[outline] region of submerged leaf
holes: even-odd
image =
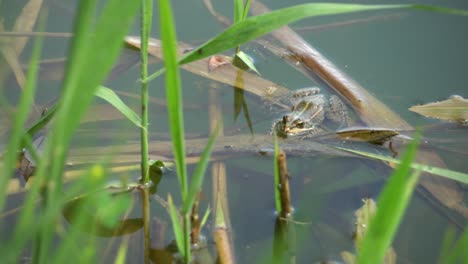
[[[374,144],[381,145],[395,136],[400,134],[395,130],[390,129],[372,128],[348,128],[346,129],[340,130],[336,132],[337,135],[346,140],[352,140],[368,142]]]
[[[443,101],[424,104],[425,105],[412,106],[409,110],[417,113],[421,115],[426,117],[439,119],[449,121],[453,121],[458,122],[464,124],[468,124],[468,100],[458,95],[454,95],[448,99]]]

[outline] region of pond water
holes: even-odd
[[[428,12],[400,11],[367,13],[306,19],[292,25],[299,34],[339,67],[412,125],[427,128],[428,149],[437,150],[450,169],[467,173],[466,151],[468,130],[455,125],[444,125],[440,121],[427,119],[407,110],[412,105],[445,99],[452,95],[468,96],[466,65],[468,58],[468,40],[466,28],[468,18]],[[391,170],[376,162],[355,158],[337,157],[333,155],[299,155],[287,152],[295,216],[296,248],[289,253],[297,255],[297,263],[313,263],[327,260],[341,261],[340,251],[353,251],[352,234],[355,210],[362,205],[362,199],[367,197],[376,198]],[[255,150],[250,153],[231,152],[227,149],[215,155],[224,165],[233,238],[238,263],[256,263],[268,258],[273,247],[272,240],[275,226],[272,157],[259,155]],[[240,138],[235,144],[246,144],[245,140],[251,133],[243,111],[235,119],[234,92],[232,87],[182,71],[185,126],[189,149],[191,139],[208,138],[210,123],[209,105],[213,103],[213,97],[217,97],[225,134]],[[430,198],[415,194],[393,245],[397,253],[399,263],[433,263],[439,255],[443,237],[450,224],[445,215],[451,212],[432,204]],[[139,131],[124,119],[113,120],[108,108],[94,108],[93,117],[105,120],[83,124],[76,135],[71,152],[88,146],[97,151],[106,146],[124,146],[138,141]],[[223,26],[207,11],[202,1],[173,1],[178,36],[178,40],[195,45],[201,43],[223,30]],[[252,43],[243,46],[245,51],[254,57],[262,77],[293,90],[318,84],[260,46]],[[282,114],[256,96],[244,92],[254,138],[269,135],[272,123]],[[55,1],[50,4],[47,32],[71,32],[74,4]],[[167,113],[164,104],[150,105],[150,135],[153,140],[170,141]],[[139,94],[139,67],[132,67],[111,76],[106,85],[122,92]],[[36,104],[45,105],[60,92],[60,80],[40,80]],[[43,59],[65,57],[69,38],[46,38]],[[221,177],[214,168],[209,168],[203,191],[201,205],[202,213],[208,205],[214,207],[211,192],[213,181]],[[0,13],[5,19],[5,28],[10,28],[24,1],[3,1]],[[177,193],[177,181],[174,172],[164,176],[158,188],[160,197],[167,197],[167,193]],[[160,78],[150,83],[151,97],[165,101],[164,80]],[[13,103],[20,94],[11,77],[5,85],[7,96]],[[154,215],[169,222],[169,217],[159,203],[152,201],[151,210]],[[231,2],[216,3],[216,11],[231,17]],[[151,151],[153,157],[172,157],[172,152],[158,149],[157,145]],[[135,164],[138,150],[120,158],[124,164]],[[129,258],[137,262],[143,258],[142,254],[136,247],[129,252]],[[468,10],[468,3],[461,1],[450,1],[450,7]],[[127,49],[122,56],[128,61],[138,59],[138,53]],[[264,1],[272,9],[286,7],[285,3]],[[123,100],[138,110],[138,100],[123,96]],[[155,16],[152,37],[158,37],[158,21]],[[209,236],[214,222],[211,218],[204,233]],[[329,24],[326,28],[305,30],[300,28]],[[84,166],[94,162],[96,155],[85,159]],[[173,237],[168,231],[164,242],[169,243]],[[0,146],[2,151],[7,138],[4,133]],[[110,261],[114,258],[108,251],[103,258]],[[130,34],[139,35],[137,23]],[[441,4],[437,1],[418,1],[425,4]],[[376,1],[352,1],[358,3],[376,4]],[[161,64],[151,65],[151,72],[160,68]],[[12,202],[6,206],[14,209],[19,202]],[[78,157],[71,154],[70,159],[79,164]],[[301,3],[301,1],[288,1],[287,6]],[[337,22],[346,22],[338,26],[330,26]],[[388,154],[384,147],[376,150]],[[22,58],[27,61],[29,49]],[[103,105],[103,101],[97,100],[95,105]],[[321,87],[327,94],[333,92]],[[102,239],[104,246],[110,240]],[[136,232],[135,241],[141,238]]]

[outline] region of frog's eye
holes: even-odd
[[[301,129],[305,127],[305,124],[303,120],[302,119],[298,119],[294,121],[294,126]]]

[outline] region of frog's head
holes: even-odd
[[[287,138],[289,136],[293,136],[301,134],[311,129],[309,128],[305,128],[305,121],[300,117],[295,117],[291,115],[284,115],[281,119],[276,121],[273,128],[276,135],[283,138]]]
[[[286,138],[292,136],[303,135],[315,129],[315,126],[323,120],[323,116],[315,119],[322,114],[322,105],[318,105],[312,100],[303,100],[296,105],[292,108],[290,114],[284,115],[281,119],[276,121],[273,126],[273,129],[279,137]]]

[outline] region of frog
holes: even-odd
[[[292,105],[291,110],[280,118],[274,121],[271,132],[275,132],[278,137],[285,138],[296,136],[306,137],[324,133],[328,129],[339,129],[347,126],[349,117],[346,106],[338,96],[334,95],[329,96],[322,93],[319,87],[310,87],[297,90],[291,93],[286,100]]]

